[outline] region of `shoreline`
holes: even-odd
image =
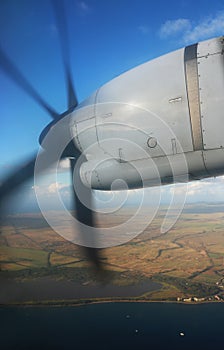
[[[147,303],[172,304],[189,305],[193,305],[212,304],[223,303],[224,301],[222,300],[214,300],[208,301],[208,300],[196,302],[193,301],[189,302],[170,300],[154,300],[136,299],[130,300],[132,299],[127,299],[123,298],[125,299],[104,299],[100,300],[100,299],[96,300],[92,299],[93,300],[81,299],[83,300],[53,301],[48,301],[50,300],[35,302],[28,302],[18,303],[16,302],[12,303],[0,304],[0,308],[11,307],[71,307],[86,306],[94,304],[117,303]]]

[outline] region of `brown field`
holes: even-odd
[[[144,231],[134,239],[123,245],[102,250],[102,262],[105,270],[108,271],[106,283],[117,287],[137,285],[152,280],[163,284],[157,290],[141,293],[141,297],[150,300],[174,300],[178,297],[223,295],[224,271],[224,217],[223,213],[224,205],[188,205],[172,229],[166,233],[161,233],[160,228],[165,212],[161,211]],[[57,281],[67,281],[77,283],[81,285],[93,285],[97,282],[92,269],[82,250],[77,246],[65,240],[48,226],[40,214],[20,214],[7,217],[1,229],[0,240],[0,274],[1,282],[5,279],[22,283],[29,281],[34,281],[47,276]],[[102,227],[110,227],[126,221],[134,209],[125,208],[117,214],[98,215],[98,221]],[[63,220],[63,214],[53,213],[57,217],[62,229],[66,229]],[[137,226],[143,218],[139,217],[136,221]],[[4,289],[4,282],[0,288]]]

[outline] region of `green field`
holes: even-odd
[[[106,272],[105,283],[119,287],[136,285],[152,280],[162,284],[162,288],[138,296],[145,300],[173,300],[192,297],[214,299],[214,294],[223,298],[224,268],[224,217],[223,213],[224,205],[202,205],[188,205],[173,228],[168,233],[161,233],[160,228],[165,212],[161,211],[144,231],[134,239],[127,243],[116,247],[104,249],[102,253],[102,263]],[[15,280],[25,284],[29,280],[36,281],[40,278],[48,276],[53,279],[93,285],[98,283],[95,274],[83,252],[79,247],[65,240],[48,226],[40,214],[20,214],[7,217],[1,229],[0,240],[0,250],[1,254],[0,263],[0,279]],[[125,208],[116,215],[102,215],[97,218],[101,226],[112,226],[125,221],[133,209]],[[59,221],[63,221],[63,214],[55,213]]]

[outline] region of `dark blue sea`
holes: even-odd
[[[80,350],[91,349],[117,349],[180,349],[224,349],[224,303],[192,305],[161,303],[105,303],[74,307],[0,307],[0,349],[76,349]]]

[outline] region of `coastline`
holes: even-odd
[[[134,299],[128,298],[110,298],[106,299],[86,299],[62,300],[58,301],[54,300],[36,301],[29,301],[21,303],[17,302],[8,303],[4,304],[0,304],[0,308],[15,307],[71,307],[86,306],[94,304],[119,303],[149,303],[170,304],[191,305],[212,304],[223,303],[223,300],[208,300],[196,302],[195,301],[187,302],[183,301],[167,300],[151,300],[132,298]]]

